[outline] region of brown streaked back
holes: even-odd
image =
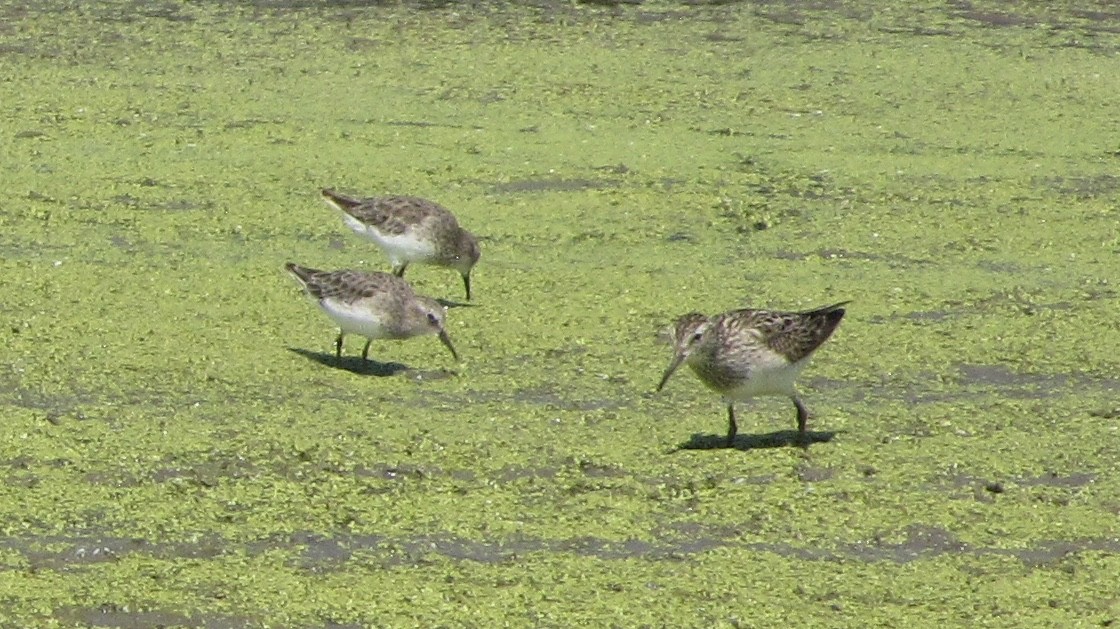
[[[392,275],[379,272],[366,272],[354,270],[322,271],[288,263],[285,267],[302,283],[309,294],[319,300],[328,299],[343,303],[350,303],[363,299],[392,292],[413,295],[411,287],[403,280]]]
[[[333,205],[344,211],[347,211],[362,204],[363,200],[359,198],[346,195],[327,188],[322,188],[321,194],[327,202]]]
[[[359,221],[375,228],[386,235],[401,235],[426,223],[433,223],[430,227],[439,230],[459,230],[458,222],[450,211],[435,202],[420,197],[408,196],[388,196],[359,199],[340,194],[324,188],[322,194],[327,201]]]
[[[792,363],[805,359],[824,343],[833,333],[846,313],[842,307],[850,302],[847,301],[803,312],[785,312],[745,309],[728,312],[720,317],[719,326],[729,333],[743,333],[753,330],[760,342]]]

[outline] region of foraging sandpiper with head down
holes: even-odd
[[[367,341],[362,352],[362,360],[368,360],[368,352],[373,339],[401,340],[435,333],[457,361],[459,357],[446,331],[445,308],[434,299],[416,294],[405,280],[386,273],[349,270],[322,271],[288,263],[285,267],[340,329],[336,342],[336,358],[340,360],[344,334],[351,333],[366,337]]]
[[[845,314],[843,306],[850,302],[840,303],[804,312],[784,312],[750,309],[734,310],[711,318],[698,313],[685,314],[676,321],[672,331],[674,354],[657,387],[659,392],[680,364],[687,364],[707,387],[723,396],[728,406],[728,421],[727,446],[732,447],[737,430],[734,403],[758,396],[779,395],[789,397],[797,409],[798,435],[801,442],[806,444],[808,411],[799,398],[795,386],[796,377],[808,363],[812,354],[831,336]]]
[[[419,197],[403,196],[388,196],[365,198],[351,197],[325,188],[320,192],[326,202],[342,212],[346,224],[356,233],[372,241],[388,255],[393,266],[392,273],[401,278],[410,263],[433,265],[457,270],[463,279],[467,300],[471,299],[470,273],[481,254],[477,237],[461,227],[453,214],[439,204]]]

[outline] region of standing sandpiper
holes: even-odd
[[[416,294],[405,280],[385,273],[348,270],[322,271],[288,263],[284,267],[294,275],[309,295],[315,299],[327,315],[340,326],[340,331],[336,341],[336,356],[340,361],[344,334],[349,333],[357,334],[368,338],[362,353],[363,360],[368,360],[368,352],[373,339],[402,340],[421,335],[438,334],[440,340],[451,352],[455,359],[459,357],[445,329],[445,309],[434,299]]]
[[[808,412],[797,395],[795,381],[799,373],[808,363],[812,353],[826,341],[838,326],[845,313],[843,307],[847,301],[813,310],[795,313],[748,309],[734,310],[711,318],[698,313],[685,314],[676,321],[673,330],[674,356],[657,387],[659,392],[677,368],[686,362],[703,383],[712,390],[722,395],[727,402],[729,423],[726,446],[732,447],[737,430],[734,408],[734,401],[744,401],[754,396],[780,395],[790,397],[797,409],[799,440],[806,444],[806,427]]]
[[[462,276],[468,302],[471,298],[470,272],[481,256],[478,239],[459,225],[453,214],[441,205],[422,198],[406,196],[386,196],[361,199],[344,195],[328,189],[321,189],[322,196],[331,205],[341,211],[348,226],[356,233],[371,240],[388,255],[393,266],[392,273],[401,278],[410,263],[429,264],[457,270]]]

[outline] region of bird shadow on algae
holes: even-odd
[[[436,298],[437,303],[438,303],[445,308],[449,309],[458,308],[469,308],[478,307],[480,304],[462,302],[441,298]]]
[[[363,359],[359,356],[343,356],[340,361],[333,353],[319,352],[292,347],[288,347],[287,349],[308,359],[328,367],[344,370],[359,375],[367,375],[379,377],[390,377],[409,370],[408,366],[401,363],[391,362],[383,363],[372,359],[368,360]]]
[[[737,434],[732,445],[728,446],[725,434],[706,434],[694,433],[689,440],[677,446],[676,451],[687,450],[704,450],[732,448],[745,451],[749,450],[788,447],[806,447],[813,444],[830,442],[840,432],[832,431],[808,431],[803,441],[796,430],[783,430],[768,433],[756,434]]]

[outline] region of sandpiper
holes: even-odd
[[[796,377],[808,363],[811,356],[832,334],[845,314],[843,306],[850,302],[843,302],[804,312],[782,312],[752,309],[741,309],[710,317],[697,313],[685,314],[676,321],[672,331],[674,354],[657,387],[660,392],[674,371],[685,362],[707,387],[723,396],[728,405],[728,421],[727,446],[732,447],[737,430],[734,403],[757,396],[780,395],[790,397],[797,410],[799,441],[806,443],[806,427],[808,412],[798,396],[795,386]]]
[[[388,196],[365,198],[352,197],[325,188],[320,192],[327,203],[341,211],[348,226],[356,233],[372,241],[388,255],[393,266],[392,273],[401,278],[410,263],[428,264],[457,270],[462,276],[467,299],[471,299],[470,272],[481,256],[478,238],[461,227],[453,214],[439,204],[419,197],[403,196]]]
[[[368,352],[373,339],[401,340],[428,334],[436,334],[457,361],[459,357],[445,329],[445,309],[436,300],[416,294],[405,280],[386,273],[350,270],[322,271],[288,263],[284,267],[294,275],[308,294],[315,299],[323,310],[341,328],[336,341],[336,356],[340,361],[344,334],[357,334],[368,338],[362,353],[363,360],[368,360]]]

